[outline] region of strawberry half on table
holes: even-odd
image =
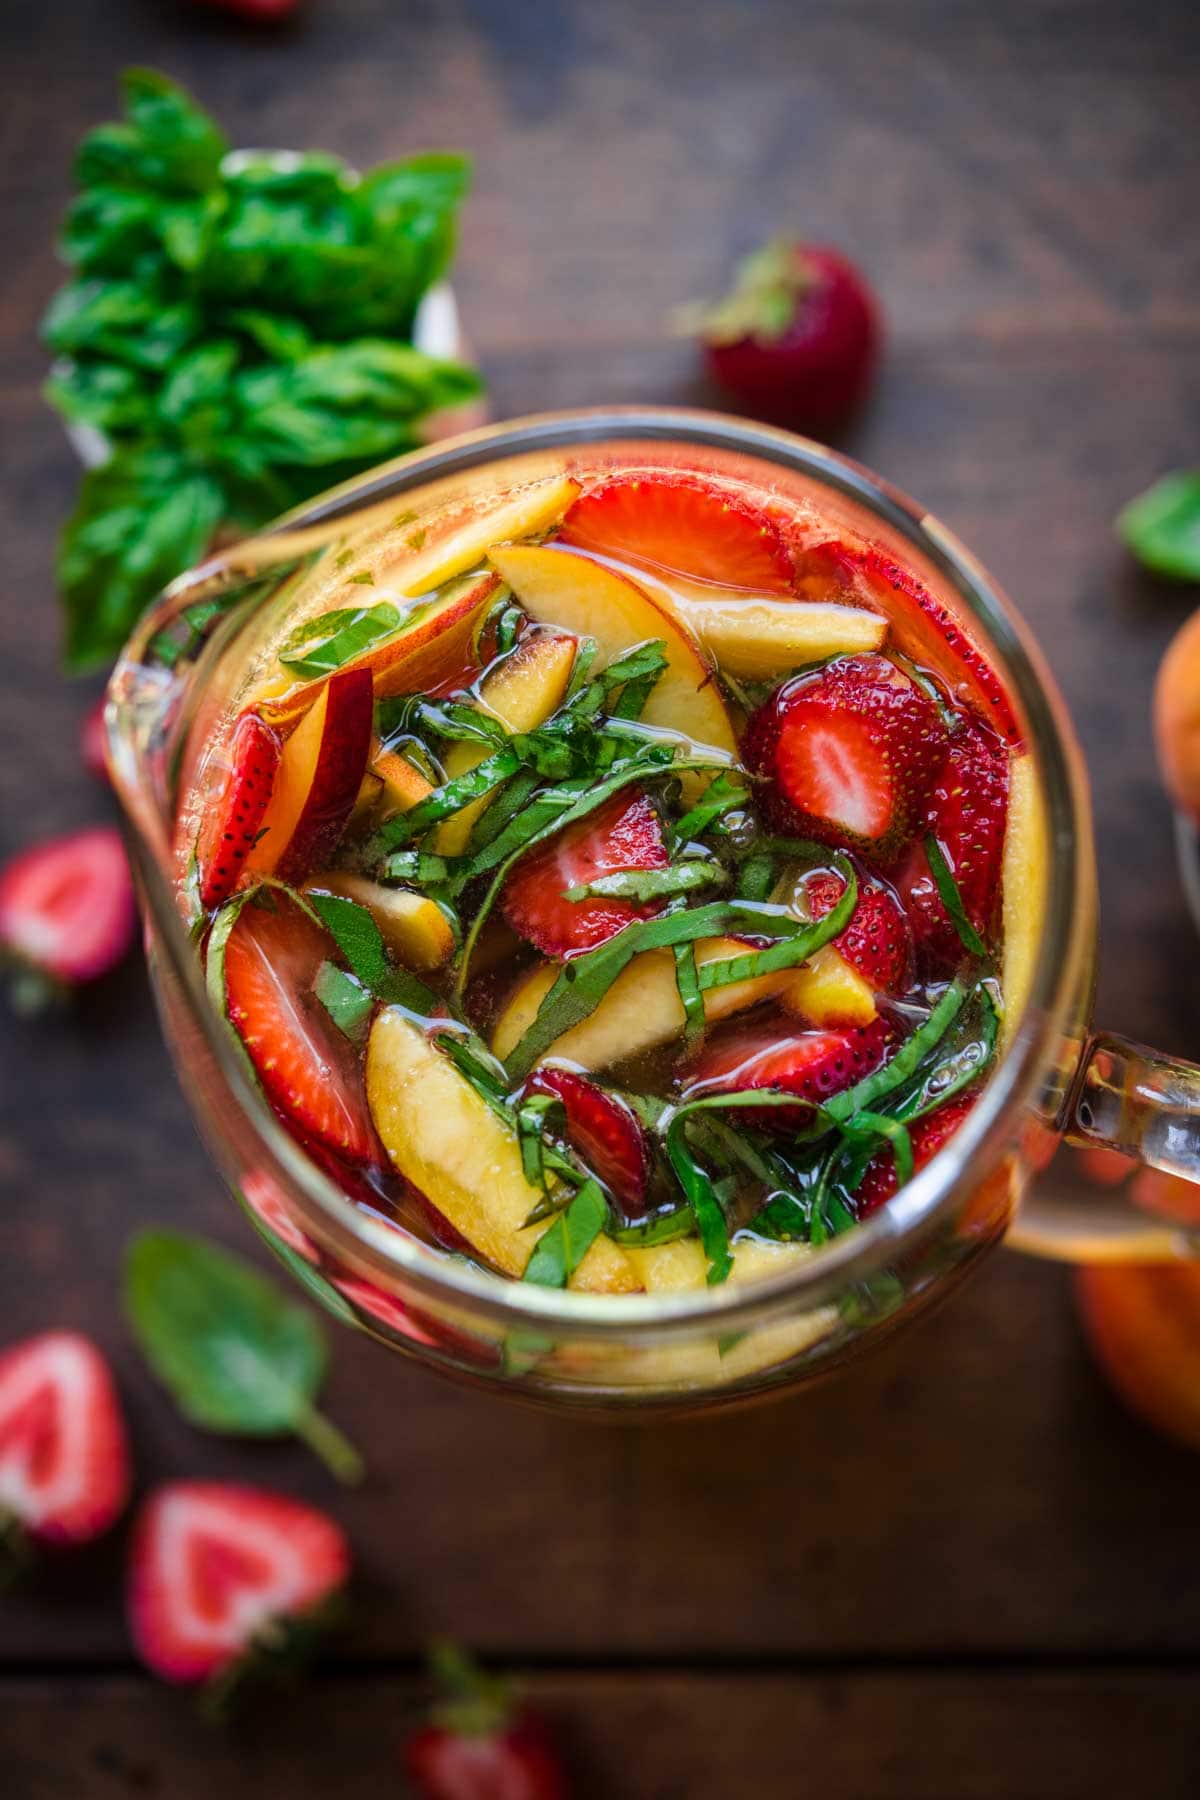
[[[145,1502],[136,1520],[127,1563],[127,1611],[133,1642],[144,1664],[166,1681],[179,1684],[210,1683],[216,1702],[226,1698],[249,1676],[283,1672],[309,1655],[320,1632],[332,1622],[350,1573],[350,1552],[344,1532],[326,1513],[269,1490],[206,1481],[180,1481],[161,1486]]]
[[[27,1560],[29,1542],[58,1548],[85,1543],[107,1531],[125,1508],[130,1490],[131,1469],[127,1435],[113,1379],[107,1363],[93,1343],[75,1332],[52,1331],[16,1343],[0,1354],[0,1578]]]
[[[403,1747],[403,1767],[411,1792],[421,1800],[567,1800],[568,1789],[564,1770],[542,1718],[531,1709],[515,1701],[506,1682],[485,1672],[453,1645],[435,1645],[430,1661],[445,1698],[432,1712],[430,1723],[409,1736]]]
[[[7,959],[17,970],[14,992],[18,1005],[32,1011],[62,991],[104,976],[124,957],[132,942],[137,921],[134,889],[122,841],[114,827],[106,826],[83,830],[37,844],[11,860],[0,873],[0,960]]]
[[[733,290],[719,303],[681,308],[680,326],[698,336],[710,371],[716,381],[752,415],[818,434],[835,429],[862,405],[873,377],[881,331],[878,305],[862,273],[840,251],[780,237],[740,263]]]
[[[589,489],[568,511],[559,536],[574,547],[665,573],[676,573],[721,586],[770,594],[790,594],[792,587],[792,555],[782,529],[768,513],[733,488],[672,470],[616,475]]]
[[[744,749],[747,766],[764,780],[759,799],[765,813],[780,831],[859,851],[886,863],[910,840],[920,821],[946,752],[946,733],[934,703],[892,662],[880,654],[836,658],[814,674],[803,674],[784,684],[750,719]]]
[[[502,908],[512,928],[547,955],[569,959],[601,945],[634,920],[649,918],[662,909],[662,901],[639,903],[621,898],[567,899],[567,893],[607,875],[663,869],[670,861],[657,811],[647,795],[618,793],[593,813],[524,855],[504,884]]]

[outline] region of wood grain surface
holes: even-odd
[[[1011,0],[1004,6],[934,0],[541,0],[312,0],[294,28],[256,32],[186,0],[21,0],[0,10],[0,210],[7,251],[0,266],[0,852],[107,814],[108,799],[78,768],[75,728],[94,690],[59,678],[51,554],[77,470],[44,402],[36,320],[58,277],[51,246],[79,133],[114,110],[114,73],[130,60],[159,65],[192,84],[241,144],[329,146],[362,163],[433,145],[464,146],[477,160],[455,281],[497,416],[602,401],[710,402],[689,348],[667,335],[670,306],[719,287],[734,257],[781,225],[846,247],[881,290],[891,337],[875,401],[844,447],[923,500],[977,552],[1032,620],[1076,719],[1093,774],[1105,920],[1099,1004],[1104,1022],[1176,1052],[1200,1056],[1200,963],[1179,892],[1147,723],[1154,666],[1196,593],[1158,585],[1131,566],[1110,530],[1117,507],[1167,467],[1195,460],[1200,397],[1200,246],[1196,231],[1200,18],[1190,0]],[[436,1630],[524,1666],[569,1743],[581,1795],[698,1800],[747,1795],[903,1800],[1194,1794],[1200,1768],[1199,1465],[1119,1413],[1082,1352],[1063,1272],[1002,1254],[943,1310],[871,1364],[806,1398],[732,1416],[621,1429],[560,1419],[454,1389],[343,1333],[328,1406],[369,1456],[371,1480],[342,1495],[300,1449],[205,1440],[183,1425],[140,1366],[115,1300],[122,1243],[137,1223],[169,1220],[254,1250],[200,1150],[164,1055],[142,973],[133,965],[64,1017],[0,1025],[0,1342],[55,1322],[91,1331],[112,1352],[132,1422],[141,1481],[194,1472],[269,1483],[335,1507],[353,1537],[359,1569],[357,1617],[304,1697],[275,1705],[233,1739],[210,1735],[135,1672],[120,1614],[120,1536],[0,1603],[0,1792],[13,1798],[394,1793],[392,1746],[415,1699],[418,1647]]]

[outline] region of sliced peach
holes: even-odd
[[[536,632],[525,639],[479,686],[480,709],[494,715],[510,734],[528,732],[540,725],[562,704],[570,678],[578,645],[575,639],[562,633]],[[450,856],[462,855],[477,817],[489,802],[486,798],[472,803],[444,820],[435,832],[434,847],[438,854]],[[444,762],[447,778],[452,780],[468,772],[489,755],[488,745],[460,739],[449,745]]]
[[[494,575],[473,575],[444,588],[427,607],[413,607],[409,619],[390,636],[378,642],[340,673],[364,668],[374,674],[376,698],[426,691],[467,672],[471,662],[471,637],[478,614],[495,596],[500,586]],[[307,712],[321,688],[319,681],[297,685],[295,677],[283,665],[254,691],[253,702],[270,724],[285,725]],[[349,604],[345,591],[332,596],[337,607]],[[350,589],[357,602],[362,602],[363,588]]]
[[[602,668],[628,650],[651,639],[664,641],[668,664],[642,712],[643,722],[736,757],[737,749],[733,730],[708,664],[691,633],[666,608],[630,580],[583,556],[564,549],[521,545],[491,552],[490,560],[527,612],[537,621],[598,642],[597,668]]]
[[[347,825],[348,830],[366,823],[374,814],[384,788],[384,784],[380,776],[369,769],[364,773]]]
[[[1096,1360],[1122,1401],[1151,1426],[1195,1450],[1200,1450],[1200,1262],[1085,1266],[1075,1272],[1076,1295],[1084,1328]]]
[[[542,1059],[563,1059],[595,1071],[680,1037],[685,1028],[685,1014],[679,996],[673,956],[667,951],[647,951],[635,957],[610,987],[594,1013],[556,1040]],[[493,1029],[492,1049],[502,1061],[523,1037],[560,970],[553,964],[542,964],[525,976],[511,995]],[[713,988],[703,994],[706,1019],[717,1021],[780,991],[795,975],[791,969]],[[696,947],[698,965],[746,954],[746,945],[730,938],[699,941]]]
[[[556,524],[580,492],[578,483],[566,476],[551,479],[519,491],[488,513],[471,517],[414,559],[386,577],[404,596],[424,594],[465,571],[477,569],[494,546],[543,534]],[[385,577],[377,573],[376,579],[381,582]]]
[[[815,1027],[869,1024],[876,1016],[877,1008],[871,987],[864,978],[830,943],[820,949],[800,968],[793,972],[791,979],[779,992],[785,1008]]]
[[[877,612],[830,603],[694,598],[681,592],[675,600],[679,614],[720,666],[734,676],[752,680],[767,679],[805,664],[838,655],[879,650],[887,634],[887,620]]]
[[[1007,820],[1002,862],[1002,987],[1004,1011],[1000,1035],[1001,1050],[1010,1042],[1028,1000],[1044,925],[1048,868],[1048,838],[1040,780],[1031,752],[1011,753]]]
[[[370,761],[372,770],[381,787],[378,805],[381,816],[386,817],[409,810],[434,791],[433,785],[398,749],[382,750],[375,739]]]
[[[376,1129],[395,1169],[421,1192],[483,1259],[509,1276],[520,1277],[545,1224],[524,1224],[542,1194],[525,1179],[517,1136],[491,1109],[419,1026],[399,1008],[386,1008],[377,1016],[368,1041],[366,1060],[367,1097]],[[601,1234],[577,1269],[570,1285],[595,1292],[631,1292],[640,1284],[627,1256],[612,1240]]]
[[[286,881],[299,881],[315,865],[326,861],[335,849],[356,802],[364,775],[371,734],[373,710],[372,678],[368,670],[360,668],[338,672],[327,680],[309,711],[285,742],[260,836],[244,865],[250,873],[273,874]]]
[[[339,895],[365,907],[372,917],[384,941],[406,967],[419,971],[433,970],[445,964],[453,954],[455,943],[453,931],[442,909],[430,898],[405,889],[390,888],[366,878],[331,869],[317,875],[305,883],[305,890]]]

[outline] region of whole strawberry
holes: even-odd
[[[15,1343],[0,1355],[0,1578],[17,1571],[27,1557],[29,1543],[62,1548],[87,1542],[109,1529],[126,1505],[132,1478],[127,1436],[111,1373],[101,1354],[88,1339],[74,1332],[52,1331]]]
[[[732,293],[713,306],[683,309],[682,323],[698,335],[712,376],[749,414],[818,435],[835,430],[863,403],[872,379],[881,332],[878,306],[862,274],[838,250],[777,237],[739,265]]]
[[[436,1678],[446,1697],[427,1724],[408,1738],[403,1749],[404,1769],[413,1793],[422,1800],[567,1800],[568,1790],[564,1772],[540,1718],[528,1708],[515,1704],[506,1683],[483,1672],[455,1646],[443,1644],[433,1647],[431,1662]]]

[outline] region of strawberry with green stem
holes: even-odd
[[[455,1645],[440,1643],[431,1647],[430,1664],[445,1698],[433,1711],[429,1723],[412,1734],[403,1745],[404,1772],[418,1800],[567,1800],[568,1787],[562,1766],[539,1715],[515,1700],[508,1683],[483,1671]]]

